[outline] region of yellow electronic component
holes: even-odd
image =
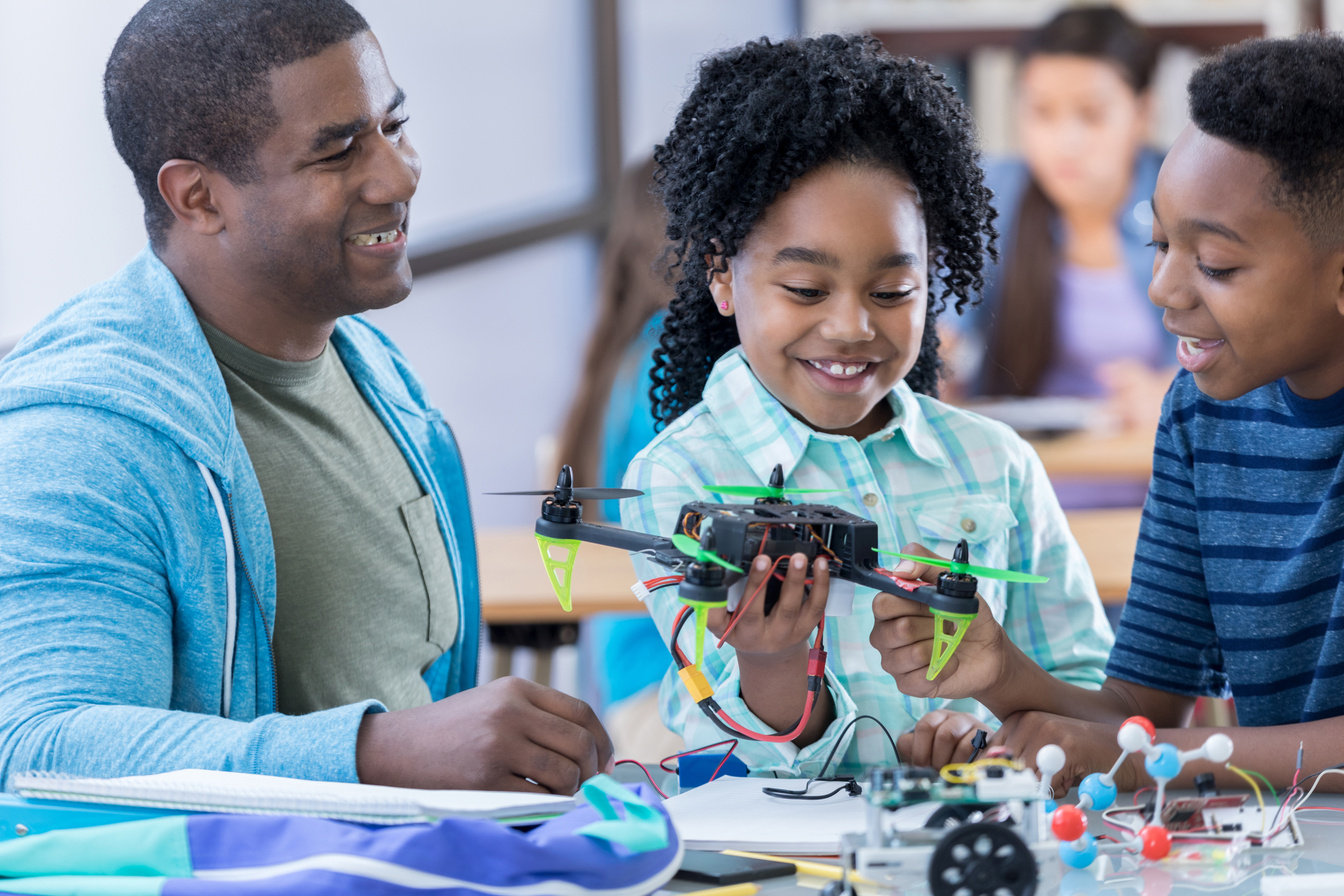
[[[713,689],[699,668],[695,666],[687,666],[680,669],[678,673],[687,689],[695,701],[699,703],[713,696]]]

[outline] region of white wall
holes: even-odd
[[[574,205],[591,195],[595,187],[590,31],[586,0],[512,0],[486,3],[433,0],[355,0],[382,45],[393,77],[408,94],[409,134],[425,165],[412,216],[411,239],[422,244],[506,226],[511,220]]]
[[[146,243],[139,199],[129,172],[116,153],[102,113],[102,72],[113,42],[140,4],[137,0],[0,0],[0,119],[6,123],[6,138],[0,142],[0,347],[14,341],[56,305],[116,271]]]
[[[621,0],[618,13],[622,52],[622,109],[624,154],[627,162],[645,157],[668,134],[679,106],[694,82],[697,64],[704,55],[764,36],[778,40],[795,34],[795,3],[791,0],[674,0]]]

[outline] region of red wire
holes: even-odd
[[[665,772],[674,772],[678,770],[665,766],[668,761],[703,752],[727,744],[728,748],[723,758],[707,781],[712,781],[719,773],[727,759],[734,751],[738,741],[734,739],[726,739],[721,741],[668,756],[659,761],[659,767]]]
[[[729,624],[724,633],[718,640],[716,646],[722,648],[728,636],[753,602],[761,592],[770,579],[768,574],[760,583],[747,600],[739,605],[733,614]],[[775,563],[777,567],[779,560],[788,560],[785,556],[776,559]],[[764,544],[763,540],[762,549]]]
[[[640,769],[646,776],[650,784],[663,799],[668,799],[667,794],[663,792],[653,780],[648,770],[643,764],[636,760],[630,759],[625,759],[616,761],[615,765],[630,764],[634,765]]]
[[[803,711],[799,721],[792,731],[773,735],[766,735],[743,727],[730,718],[720,709],[716,714],[728,726],[739,733],[755,741],[762,742],[779,743],[791,741],[800,735],[806,728],[817,697],[817,691],[808,690]],[[823,643],[825,622],[824,617],[817,630],[817,637],[814,643],[814,647],[819,649]]]

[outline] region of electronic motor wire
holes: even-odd
[[[798,722],[789,731],[766,734],[743,727],[729,717],[716,702],[711,693],[697,701],[697,705],[713,723],[731,737],[741,737],[752,741],[778,743],[791,741],[799,736],[806,727],[824,681],[826,653],[821,647],[824,635],[824,621],[818,626],[816,640],[809,653],[806,699],[802,714]],[[680,649],[678,641],[681,630],[694,613],[689,606],[684,606],[677,616],[670,639],[669,648],[679,671],[692,666]]]

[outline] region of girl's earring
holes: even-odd
[[[722,301],[719,305],[720,309],[726,312],[728,309],[728,304],[726,301]]]

